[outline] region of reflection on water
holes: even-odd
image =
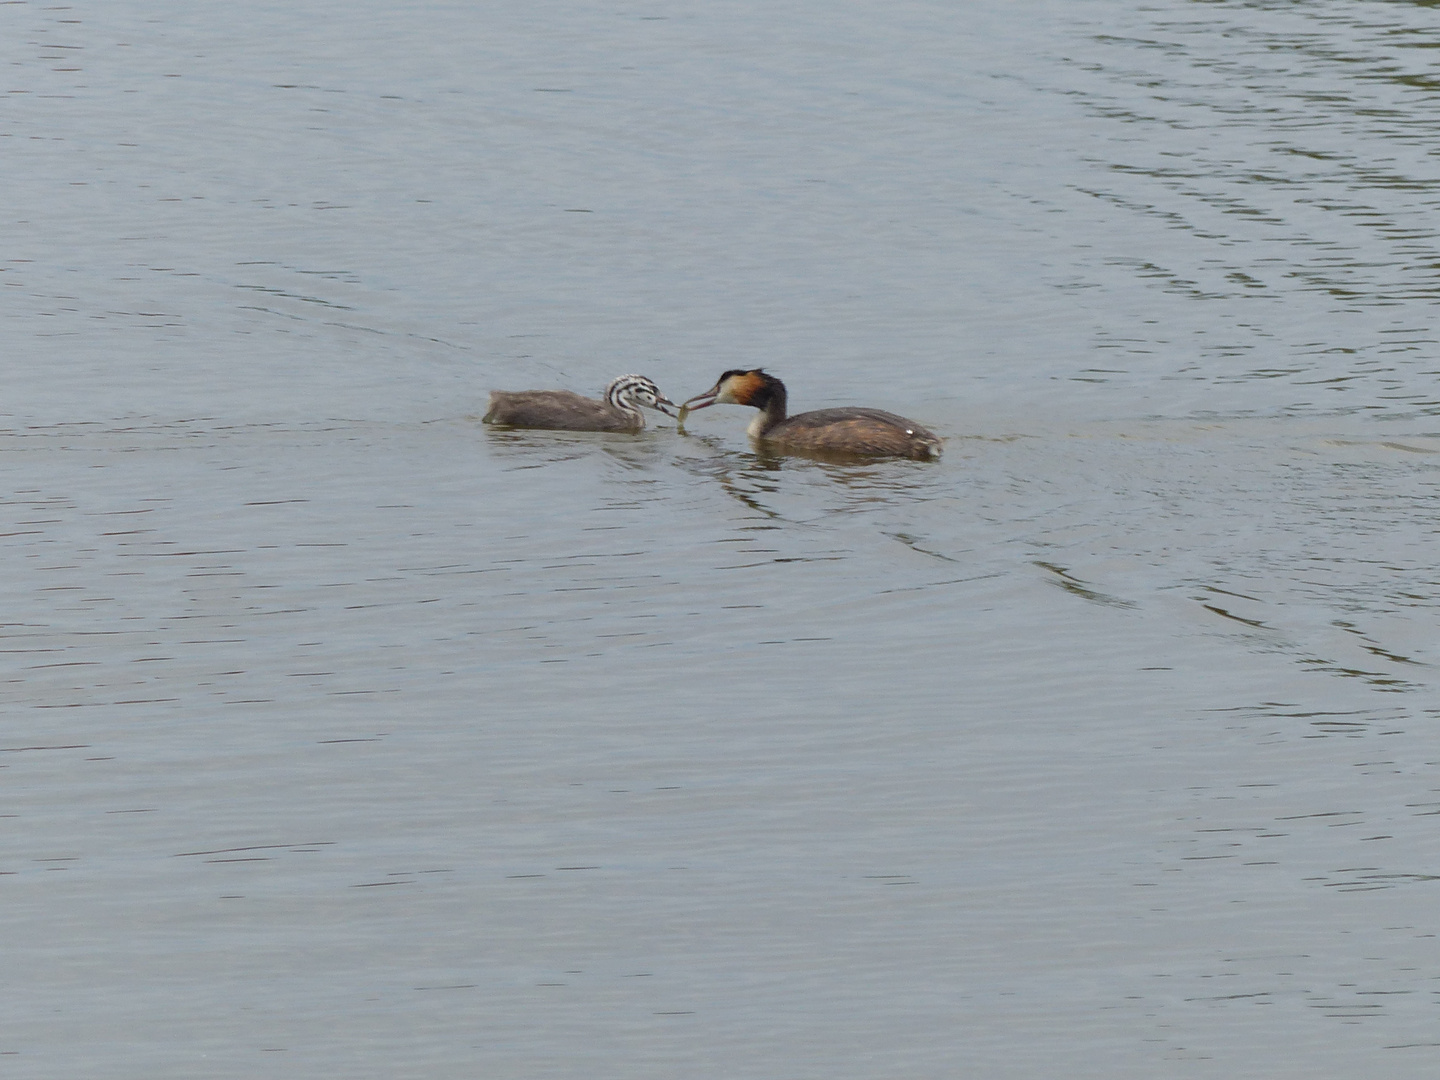
[[[1070,594],[1091,602],[1118,607],[1135,607],[1133,602],[1109,595],[1093,588],[1076,577],[1064,568],[1038,559],[1035,565],[1053,574],[1053,582]]]
[[[484,437],[488,446],[508,468],[531,469],[580,459],[599,454],[607,462],[622,468],[644,470],[670,459],[673,433],[663,428],[646,430],[636,435],[503,428],[484,425]]]
[[[819,461],[809,456],[786,456],[734,450],[718,439],[687,441],[687,451],[698,441],[710,453],[703,457],[688,454],[676,462],[684,471],[706,480],[746,510],[750,519],[771,522],[768,527],[807,530],[816,537],[832,533],[843,517],[854,516],[873,523],[874,535],[888,535],[916,551],[925,552],[923,539],[901,532],[885,531],[904,515],[906,505],[941,498],[951,490],[950,482],[926,475],[927,464],[903,460],[846,464]],[[843,556],[829,552],[780,556],[778,562],[838,559]],[[929,552],[934,557],[950,559],[941,553]]]

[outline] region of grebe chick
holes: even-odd
[[[675,404],[662,395],[654,382],[643,375],[629,374],[616,378],[607,386],[602,400],[594,400],[566,390],[546,390],[511,392],[491,391],[490,407],[482,419],[486,423],[523,428],[637,433],[645,428],[645,419],[639,407],[644,406],[672,416],[665,408]]]
[[[864,457],[903,457],[921,460],[937,460],[941,455],[943,440],[916,422],[880,409],[857,407],[827,408],[787,417],[787,393],[783,382],[759,369],[724,371],[713,388],[682,403],[681,414],[718,404],[750,405],[761,411],[748,427],[748,434],[760,446],[774,451]]]

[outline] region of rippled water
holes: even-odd
[[[0,623],[7,1076],[846,1077],[1432,1076],[1440,1007],[1436,505],[1440,452],[1431,303],[1437,288],[1433,4],[1399,2],[759,5],[705,6],[0,4],[5,210]],[[943,461],[840,465],[753,455],[742,408],[720,407],[634,437],[493,430],[478,424],[489,388],[599,389],[616,373],[646,371],[676,400],[707,388],[722,368],[762,363],[787,380],[796,409],[863,402],[910,415],[949,439]]]

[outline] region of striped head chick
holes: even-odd
[[[613,407],[638,416],[640,407],[648,407],[668,416],[675,416],[668,410],[677,406],[662,394],[656,384],[646,376],[635,374],[626,374],[616,378],[609,383],[604,394],[604,400]]]

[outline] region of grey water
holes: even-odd
[[[3,1074],[17,1078],[462,1077],[1427,1077],[1440,1061],[1440,570],[1440,404],[1434,311],[1440,292],[1440,140],[1434,4],[1391,0],[681,3],[50,3],[0,2],[0,373],[0,917]],[[723,368],[763,365],[787,381],[793,409],[864,403],[909,415],[948,439],[941,462],[831,463],[756,455],[741,407],[718,407],[632,436],[503,431],[479,423],[490,388],[600,390],[615,374],[648,373],[676,401],[708,388]]]

